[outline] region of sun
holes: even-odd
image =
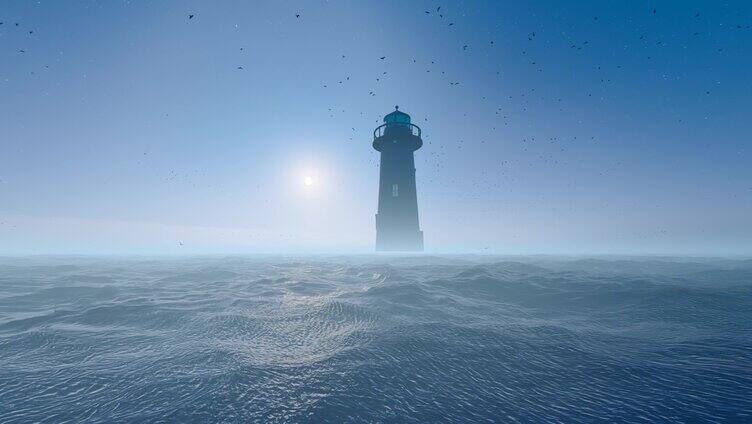
[[[313,177],[309,176],[306,176],[303,181],[305,186],[312,186],[314,182],[314,181]]]

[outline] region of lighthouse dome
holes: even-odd
[[[403,112],[399,111],[399,107],[395,105],[395,111],[388,114],[384,117],[383,121],[388,124],[394,123],[399,124],[410,124],[410,116]]]

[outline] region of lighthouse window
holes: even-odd
[[[392,187],[392,196],[394,197],[398,197],[399,193],[398,186],[398,184],[393,184]]]

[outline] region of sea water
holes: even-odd
[[[0,258],[0,423],[51,422],[260,422],[264,423],[393,422],[752,422],[752,261],[687,258],[536,258],[395,256],[309,257],[258,256],[254,257],[182,257],[178,258],[52,257]]]

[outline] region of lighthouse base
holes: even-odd
[[[416,231],[418,232],[402,233],[385,233],[377,232],[376,245],[376,251],[401,251],[405,252],[410,251],[423,251],[423,231]]]

